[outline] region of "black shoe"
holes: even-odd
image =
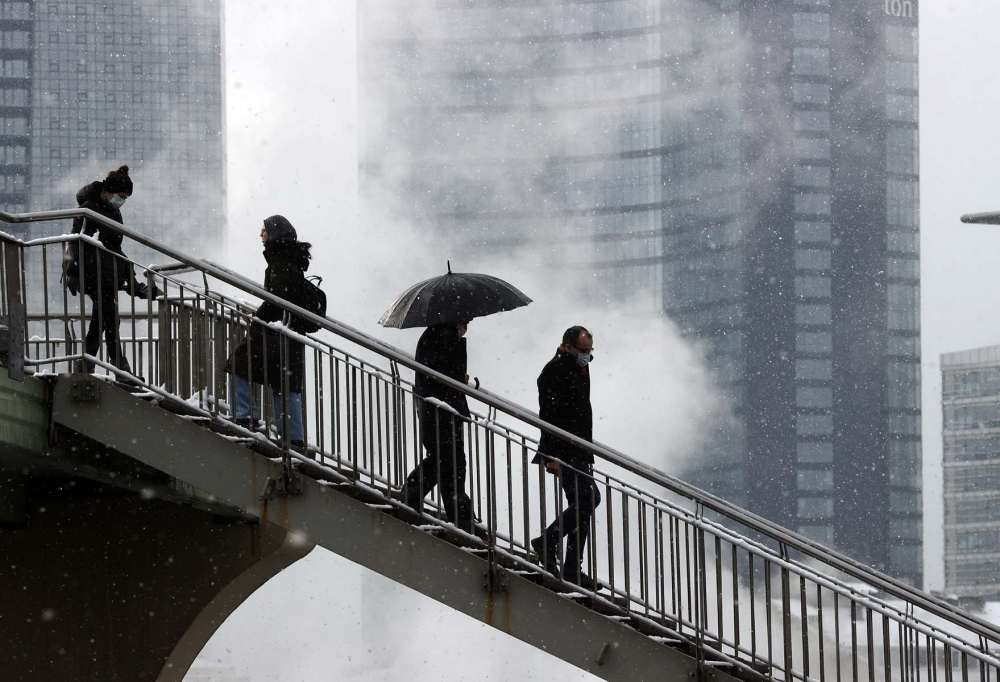
[[[565,581],[576,585],[586,590],[591,591],[595,590],[596,586],[595,580],[582,571],[582,568],[578,568],[574,571],[571,569],[564,571],[563,578]]]
[[[258,429],[259,423],[257,419],[251,418],[236,418],[229,420],[235,425],[251,431],[255,431]]]
[[[422,505],[418,505],[413,503],[407,499],[406,489],[405,486],[398,489],[392,489],[390,492],[390,498],[399,502],[408,507],[419,514],[423,512],[423,508]]]
[[[540,536],[530,541],[531,548],[537,554],[540,559],[544,559],[541,563],[546,570],[554,575],[558,575],[559,571],[556,555],[557,549],[552,547],[551,543],[547,548],[548,550],[543,558],[543,537]]]

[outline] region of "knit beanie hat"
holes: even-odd
[[[264,225],[268,234],[268,242],[281,240],[296,241],[297,237],[296,230],[286,218],[280,215],[274,215],[264,220]]]
[[[103,190],[113,194],[124,193],[131,195],[133,191],[133,183],[129,176],[129,167],[123,164],[119,169],[110,171],[107,177],[103,182]]]

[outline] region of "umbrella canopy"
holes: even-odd
[[[532,300],[507,282],[489,275],[472,273],[451,273],[449,264],[449,272],[445,275],[429,279],[412,286],[395,300],[379,321],[382,326],[398,328],[425,327],[477,318],[515,309],[530,304]]]

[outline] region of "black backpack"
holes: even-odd
[[[319,286],[323,278],[316,276],[302,278],[297,294],[295,303],[300,307],[320,317],[326,317],[327,301],[326,295]],[[319,331],[321,327],[308,320],[295,316],[292,321],[291,326],[292,330],[301,333],[314,333]]]

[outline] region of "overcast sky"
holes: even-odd
[[[345,268],[356,282],[354,297],[376,300],[389,294],[379,273],[397,256],[391,244],[380,244],[374,227],[359,223],[357,197],[355,11],[352,2],[290,2],[235,0],[226,2],[227,115],[228,119],[230,251],[223,259],[250,274],[263,272],[264,263],[255,242],[262,216],[280,212],[289,217],[304,237],[319,245],[317,271]],[[1000,105],[1000,48],[996,39],[1000,6],[995,0],[925,0],[921,5],[922,282],[923,286],[925,570],[928,588],[943,587],[940,379],[937,356],[944,352],[1000,342],[1000,318],[994,313],[1000,293],[1000,268],[996,267],[1000,228],[961,226],[957,218],[961,213],[1000,209],[1000,135],[996,134]],[[265,586],[227,622],[207,648],[206,655],[257,679],[326,680],[350,675],[367,680],[395,679],[387,646],[405,657],[409,679],[446,680],[487,679],[585,679],[584,674],[419,596],[412,596],[320,549]],[[399,599],[399,619],[412,626],[404,637],[398,630],[379,639],[356,640],[363,617],[362,585],[367,579],[370,593],[388,593]],[[372,330],[379,311],[347,322]],[[440,632],[463,632],[459,643],[435,636]],[[387,668],[371,669],[376,659],[385,659]],[[357,651],[370,650],[368,659],[359,660]]]

